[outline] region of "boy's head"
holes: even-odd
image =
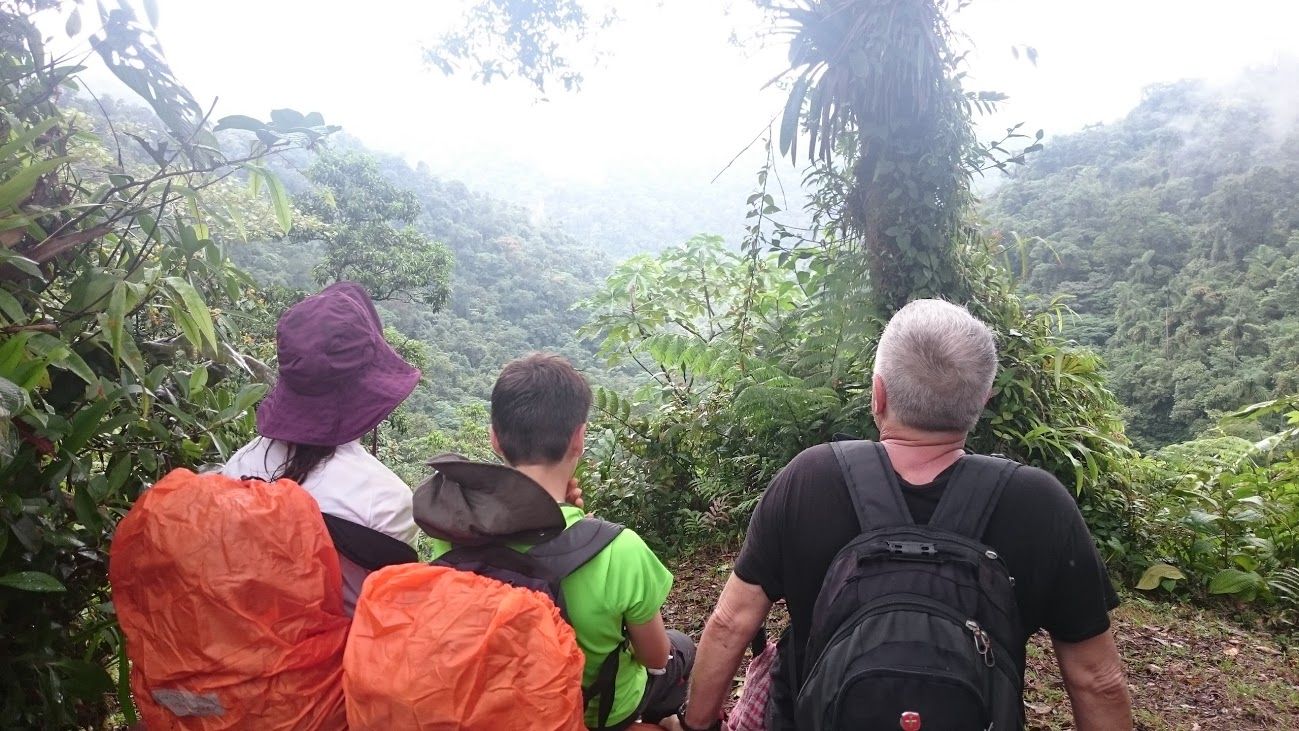
[[[493,447],[511,466],[552,465],[580,457],[585,433],[585,426],[592,398],[591,390],[585,379],[565,358],[551,354],[535,353],[509,362],[498,377],[491,395],[491,422]]]

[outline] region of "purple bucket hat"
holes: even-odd
[[[263,437],[305,445],[336,446],[355,441],[374,428],[411,394],[420,377],[420,371],[404,360],[384,339],[379,316],[365,288],[353,282],[339,282],[289,308],[277,322],[278,380],[257,410],[257,429]]]

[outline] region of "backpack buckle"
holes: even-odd
[[[915,541],[888,541],[886,545],[890,553],[902,555],[933,556],[938,553],[936,545],[932,543],[919,542]]]

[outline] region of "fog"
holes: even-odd
[[[784,69],[784,40],[749,3],[676,0],[616,4],[620,20],[572,53],[586,79],[580,92],[552,91],[543,97],[521,80],[481,85],[464,76],[449,78],[425,64],[422,50],[462,18],[463,1],[326,3],[297,0],[159,0],[158,36],[177,74],[204,103],[218,98],[217,114],[241,113],[264,117],[274,107],[320,112],[370,147],[400,155],[483,190],[544,209],[548,191],[558,186],[621,186],[632,180],[668,195],[684,192],[708,206],[709,190],[728,201],[746,188],[761,157],[760,144],[712,184],[713,178],[765,128],[782,107],[783,91],[766,84]],[[986,137],[1018,121],[1053,135],[1120,118],[1138,101],[1145,85],[1185,78],[1226,79],[1297,49],[1292,29],[1299,26],[1299,2],[1281,0],[977,0],[953,18],[954,26],[971,40],[968,87],[1006,92],[1011,98],[996,115],[978,121]],[[1037,49],[1036,65],[1010,51],[1026,45]]]

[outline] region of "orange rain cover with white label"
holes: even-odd
[[[342,659],[349,621],[343,610],[340,570],[336,553],[315,500],[293,481],[241,481],[215,474],[198,475],[178,468],[143,493],[118,527],[111,547],[109,572],[113,601],[132,665],[131,686],[143,720],[150,731],[250,729],[261,731],[330,731],[347,729],[342,691]]]
[[[357,606],[343,663],[348,721],[354,731],[578,731],[584,730],[581,686],[584,660],[573,631],[550,599],[540,593],[448,567],[410,564],[384,568],[366,578]]]

